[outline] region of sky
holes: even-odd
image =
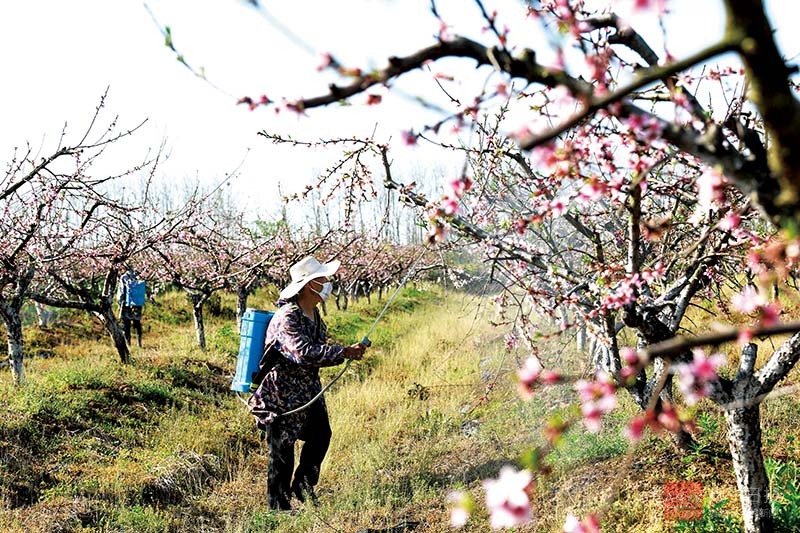
[[[108,154],[103,163],[117,169],[130,167],[163,142],[170,157],[160,167],[157,174],[174,183],[197,180],[212,187],[236,168],[239,171],[227,186],[245,209],[273,211],[279,206],[278,183],[285,193],[300,188],[331,163],[335,154],[276,146],[255,135],[260,129],[308,140],[330,137],[375,135],[382,140],[392,139],[392,154],[401,174],[412,176],[433,166],[441,173],[455,172],[460,162],[420,145],[411,149],[400,143],[400,132],[433,122],[439,117],[397,94],[386,94],[381,106],[365,106],[365,96],[355,97],[350,106],[310,110],[302,117],[265,108],[252,111],[235,103],[242,96],[268,95],[272,100],[324,94],[334,75],[316,71],[322,52],[330,52],[349,66],[365,68],[384,66],[387,56],[407,54],[433,43],[440,24],[430,15],[429,0],[262,1],[262,12],[242,0],[30,0],[3,2],[0,11],[0,67],[5,81],[0,106],[0,157],[7,161],[15,148],[28,143],[43,154],[55,147],[65,122],[69,139],[76,139],[86,127],[103,93],[108,89],[106,117],[118,116],[123,129],[148,120],[135,136]],[[675,15],[667,19],[670,52],[678,58],[696,50],[723,34],[721,0],[670,0]],[[431,72],[419,72],[396,84],[406,94],[422,94],[445,103],[431,76],[439,71],[457,76],[448,89],[466,98],[487,76],[474,78],[472,64],[458,61],[433,66]],[[453,32],[488,41],[476,4],[465,0],[438,0],[437,6]],[[518,0],[485,1],[512,29],[512,42],[543,50],[546,44],[531,23],[520,16],[525,10]],[[800,11],[794,0],[767,1],[784,53],[791,58],[800,52],[800,45],[791,28]],[[658,52],[664,51],[656,19],[640,14],[631,17],[632,25],[649,38]],[[202,69],[209,81],[202,80],[184,67],[164,44],[161,27],[169,25],[176,48],[196,70]],[[618,0],[617,7],[624,11],[629,0]]]

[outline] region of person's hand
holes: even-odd
[[[360,343],[356,343],[345,347],[344,352],[344,357],[348,359],[359,360],[363,358],[363,355],[366,349],[366,347]]]

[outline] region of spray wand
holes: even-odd
[[[361,345],[368,347],[372,345],[369,336],[372,332],[402,288],[408,280],[413,272],[416,265],[425,253],[425,249],[409,268],[406,274],[390,297],[377,317],[360,342]],[[300,412],[308,408],[314,403],[321,398],[326,391],[337,381],[342,377],[354,359],[348,359],[343,369],[328,383],[307,403],[295,409],[279,414],[278,417],[283,417]]]

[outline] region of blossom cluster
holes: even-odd
[[[693,358],[690,362],[674,364],[675,372],[678,376],[679,387],[688,405],[696,404],[701,398],[708,396],[711,390],[711,383],[718,379],[717,370],[725,364],[726,360],[723,354],[716,353],[708,355],[701,348],[693,348],[692,353]]]
[[[465,175],[452,180],[448,184],[448,191],[432,208],[430,212],[431,232],[428,238],[434,242],[441,242],[445,239],[446,233],[446,227],[444,221],[447,218],[455,216],[460,213],[460,204],[462,196],[472,188],[472,180]]]
[[[575,388],[578,392],[581,402],[581,411],[584,424],[589,431],[597,434],[601,428],[601,420],[604,415],[612,411],[617,405],[616,390],[611,378],[607,373],[599,373],[595,381],[580,380],[575,383]]]
[[[638,289],[644,286],[660,279],[664,276],[665,270],[664,264],[660,262],[651,269],[644,269],[640,272],[627,275],[621,280],[617,284],[614,290],[610,294],[606,295],[601,304],[599,309],[618,309],[637,300]],[[604,282],[610,281],[610,276],[604,273],[600,273],[598,279]]]
[[[547,385],[551,385],[559,382],[560,376],[557,372],[543,368],[538,357],[532,355],[527,358],[522,367],[517,370],[518,384],[518,391],[523,399],[530,399],[533,395],[534,388],[537,382]]]
[[[649,409],[642,413],[635,416],[631,419],[623,432],[625,436],[634,443],[638,442],[642,439],[645,429],[649,428],[652,431],[657,433],[665,430],[671,432],[676,432],[682,429],[687,430],[693,429],[692,420],[681,416],[672,404],[663,402],[657,410]]]

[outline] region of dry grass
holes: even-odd
[[[146,315],[145,347],[133,349],[134,365],[120,366],[98,325],[79,317],[76,328],[59,327],[56,333],[31,330],[33,345],[54,349],[56,357],[30,361],[28,386],[21,391],[0,382],[0,458],[0,522],[7,531],[298,531],[356,531],[415,522],[417,532],[449,532],[445,497],[452,488],[467,489],[481,502],[481,479],[495,476],[503,463],[516,463],[528,447],[542,443],[541,429],[552,414],[574,419],[574,396],[569,385],[544,389],[531,402],[522,402],[515,392],[513,373],[524,354],[505,353],[501,336],[486,323],[490,316],[465,297],[433,290],[407,290],[371,336],[375,343],[366,361],[355,364],[327,396],[334,435],[318,489],[323,504],[317,508],[301,507],[295,516],[274,515],[265,506],[266,452],[252,421],[236,397],[228,391],[238,346],[230,318],[208,318],[209,351],[197,350],[182,294],[166,294],[157,312]],[[720,411],[706,402],[699,408],[700,450],[687,456],[677,455],[664,437],[648,437],[628,457],[629,447],[619,432],[636,408],[626,399],[598,436],[575,427],[550,458],[554,473],[538,482],[536,521],[519,531],[559,531],[567,513],[601,512],[606,531],[663,531],[671,526],[663,522],[661,493],[667,481],[694,480],[704,483],[709,502],[731,500],[730,513],[737,514],[737,499]],[[766,401],[763,408],[765,455],[783,460],[798,459],[793,434],[798,403],[796,393]],[[345,343],[361,337],[383,304],[359,302],[346,311],[329,310],[330,331]],[[581,373],[586,362],[574,352],[564,351],[559,358],[562,369]],[[485,510],[479,510],[465,530],[489,530]],[[707,313],[696,310],[689,316],[700,328],[711,326]],[[730,373],[739,359],[733,348],[728,348]],[[762,361],[772,352],[767,340],[759,352]],[[553,354],[558,348],[551,340],[539,349]],[[254,305],[268,308],[264,294]],[[225,297],[221,306],[232,308],[232,298]],[[326,380],[338,369],[324,371]]]

